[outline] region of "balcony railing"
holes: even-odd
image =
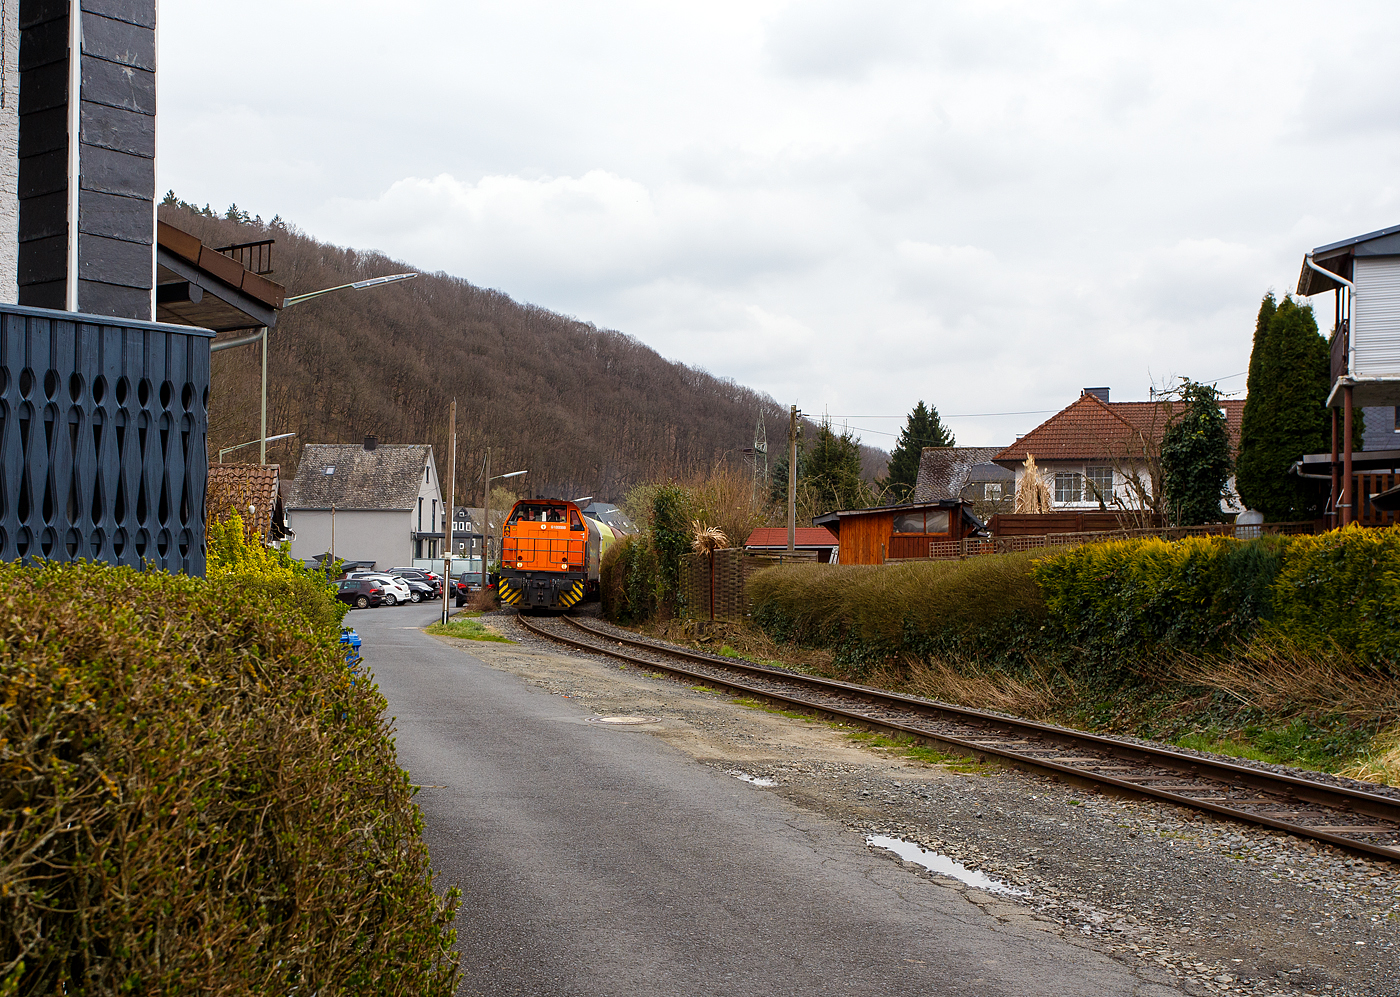
[[[206,430],[212,331],[12,305],[0,306],[0,559],[90,560],[203,575],[205,570],[204,506],[207,477]]]
[[[246,269],[256,274],[263,275],[273,273],[272,250],[275,240],[263,240],[261,241],[230,245],[216,249],[215,251],[236,260]]]

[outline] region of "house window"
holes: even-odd
[[[422,539],[414,540],[414,559],[422,559]]]
[[[897,534],[930,534],[947,533],[949,529],[949,514],[947,510],[934,509],[925,511],[909,512],[896,515],[893,526],[893,532]]]
[[[1396,406],[1394,409],[1394,432],[1400,432],[1400,406]]]
[[[1083,477],[1079,472],[1055,472],[1055,503],[1078,503],[1082,501],[1083,489],[1082,485]]]
[[[899,514],[894,517],[893,533],[906,533],[921,534],[925,532],[923,511]]]
[[[437,533],[436,517],[438,500],[433,498],[431,509],[431,523],[432,527],[431,532]]]
[[[418,499],[418,523],[417,528],[419,532],[422,532],[422,515],[424,498],[420,496]]]
[[[425,465],[425,484],[431,484],[431,477],[430,475],[431,469],[429,465]]]
[[[994,483],[984,483],[984,499],[988,501],[1000,502],[1002,495],[1002,486],[1000,482]]]
[[[1101,498],[1106,503],[1111,503],[1114,497],[1114,472],[1112,467],[1088,467],[1086,476],[1088,485],[1087,496],[1090,500],[1097,501]]]

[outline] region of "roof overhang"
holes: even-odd
[[[281,285],[247,269],[238,260],[203,245],[198,238],[161,221],[157,226],[156,269],[156,292],[157,314],[161,321],[207,328],[220,332],[275,327],[278,313],[285,299],[285,290]]]
[[[1316,248],[1310,255],[1315,265],[1347,281],[1353,279],[1353,260],[1359,257],[1400,256],[1400,224]],[[1297,293],[1303,297],[1341,288],[1343,284],[1320,273],[1309,266],[1305,257],[1297,287]]]
[[[1400,468],[1400,450],[1379,450],[1377,451],[1354,451],[1352,458],[1353,471],[1376,471]],[[1306,473],[1330,473],[1334,464],[1330,453],[1304,455],[1300,462],[1302,470]],[[1340,455],[1335,465],[1340,470],[1344,465],[1344,460]]]
[[[1325,403],[1328,408],[1339,408],[1343,406],[1345,398],[1343,388],[1352,387],[1352,404],[1355,409],[1376,406],[1400,406],[1400,382],[1393,378],[1344,376],[1336,379]]]

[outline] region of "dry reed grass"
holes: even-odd
[[[1376,735],[1366,751],[1350,765],[1340,770],[1339,774],[1350,778],[1392,786],[1400,786],[1400,723]]]
[[[1386,669],[1365,665],[1337,645],[1322,649],[1300,645],[1280,638],[1259,638],[1237,649],[1234,654],[1219,658],[1180,654],[1158,665],[1134,668],[1140,676],[1161,683],[1175,683],[1218,690],[1239,701],[1241,705],[1272,715],[1306,712],[1337,714],[1361,724],[1383,725],[1400,721],[1400,681]]]
[[[1061,670],[1037,665],[1017,675],[992,670],[969,672],[965,666],[954,665],[942,659],[906,657],[899,665],[886,665],[873,671],[866,680],[873,684],[944,702],[1042,720],[1061,715],[1078,698],[1073,680]]]

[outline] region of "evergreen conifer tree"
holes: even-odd
[[[869,491],[861,475],[861,461],[858,441],[847,431],[837,435],[828,423],[824,422],[818,428],[817,436],[810,449],[804,449],[799,464],[800,480],[814,489],[818,514],[838,509],[863,508],[869,504]]]
[[[1320,491],[1305,479],[1289,474],[1292,463],[1306,454],[1330,450],[1330,425],[1326,402],[1331,377],[1328,344],[1318,333],[1312,308],[1287,298],[1277,304],[1270,293],[1261,302],[1251,357],[1237,468],[1237,487],[1244,503],[1274,521],[1313,518],[1319,513]]]
[[[927,407],[921,399],[909,416],[889,459],[887,483],[901,499],[911,494],[916,483],[921,459],[922,449],[926,447],[950,447],[955,445],[954,435],[942,424],[936,407]]]
[[[1197,525],[1224,521],[1221,503],[1232,466],[1225,416],[1220,407],[1218,392],[1214,387],[1186,380],[1179,391],[1185,410],[1166,428],[1161,445],[1162,478],[1165,500],[1175,525]]]

